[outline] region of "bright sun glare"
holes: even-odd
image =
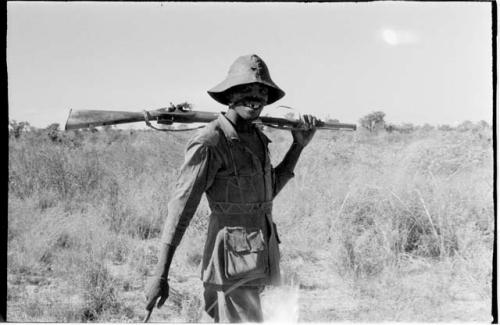
[[[384,41],[390,45],[395,46],[395,45],[412,44],[418,43],[420,39],[420,35],[418,32],[410,30],[403,30],[387,28],[381,29],[381,37]]]
[[[397,34],[394,30],[388,29],[384,29],[382,32],[382,37],[388,44],[392,45],[396,45],[399,43],[399,39]]]

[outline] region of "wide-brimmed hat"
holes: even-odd
[[[282,98],[286,93],[276,85],[271,78],[267,67],[264,61],[258,56],[253,54],[251,55],[247,55],[237,58],[230,68],[227,76],[224,81],[223,81],[208,91],[208,94],[218,102],[225,105],[229,105],[229,99],[227,95],[233,87],[246,84],[257,83],[262,84],[268,87],[268,100],[266,105],[273,103]]]

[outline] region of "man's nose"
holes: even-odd
[[[253,88],[252,87],[251,94],[254,95],[261,95],[260,89],[257,87]]]

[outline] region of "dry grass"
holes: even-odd
[[[275,201],[274,215],[282,242],[282,269],[285,287],[266,290],[263,297],[266,319],[278,321],[489,321],[493,227],[492,164],[491,129],[466,131],[417,131],[407,134],[381,134],[319,132],[297,165],[296,175]],[[150,132],[113,130],[106,132],[68,132],[51,140],[47,135],[26,133],[9,141],[8,316],[9,321],[102,322],[140,322],[144,314],[144,285],[155,264],[160,231],[189,134],[162,134]],[[199,279],[199,267],[209,211],[203,200],[178,250],[171,271],[172,294],[165,307],[154,312],[153,321],[194,322],[206,320],[202,312],[202,285]],[[285,131],[268,132],[272,140],[271,151],[275,164],[284,155],[291,138]]]

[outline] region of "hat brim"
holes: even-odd
[[[222,82],[208,91],[208,94],[215,100],[220,103],[224,105],[229,105],[229,100],[228,95],[234,87],[247,84],[258,83],[264,85],[268,87],[268,100],[266,106],[275,102],[285,96],[285,92],[281,89],[273,82],[269,82],[261,80],[248,80],[247,76],[242,76],[241,80],[237,80],[240,78],[235,78],[227,79]]]

